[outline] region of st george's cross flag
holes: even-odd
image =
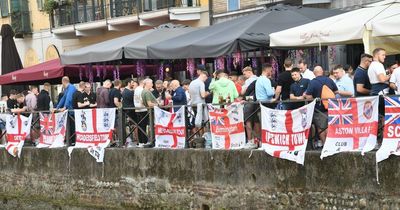
[[[39,114],[40,118],[40,135],[39,144],[35,147],[39,148],[43,148],[47,147],[52,148],[63,147],[66,133],[66,129],[67,117],[68,111],[62,111],[64,112],[54,113],[44,113],[40,112]]]
[[[279,158],[290,160],[303,165],[304,163],[305,153],[307,145],[309,132],[311,126],[315,104],[315,99],[313,102],[294,110],[283,110],[271,109],[261,105],[261,116],[262,132],[261,136],[262,144],[261,148],[266,151],[270,155]]]
[[[376,162],[380,162],[386,159],[391,155],[395,155],[400,156],[400,96],[394,96],[390,97],[385,95],[384,99],[385,107],[385,125],[383,135],[383,140],[380,148],[376,153]]]
[[[75,146],[67,148],[70,156],[73,149],[76,148],[88,148],[88,152],[95,158],[97,162],[103,162],[105,149],[109,144],[112,139],[112,133],[114,129],[116,112],[116,108],[101,108],[97,109],[86,109],[74,110],[75,124],[76,141]]]
[[[329,106],[328,109],[328,131],[325,143],[321,153],[321,159],[341,152],[352,151],[361,151],[362,155],[366,152],[373,150],[377,142],[378,114],[379,96],[373,96],[369,97],[328,99]]]
[[[19,157],[21,156],[22,148],[24,144],[26,138],[30,133],[32,118],[32,114],[28,117],[19,114],[13,115],[12,116],[11,114],[6,116],[6,131],[7,133],[6,138],[7,140],[6,149],[9,153],[10,154],[15,157]]]
[[[244,147],[245,143],[244,119],[243,112],[243,105],[239,103],[233,103],[225,108],[220,108],[212,105],[208,105],[211,132],[212,140],[212,149],[239,149]]]
[[[155,148],[185,148],[186,131],[185,120],[185,107],[183,106],[176,112],[169,112],[161,109],[157,107],[154,107],[155,131]]]

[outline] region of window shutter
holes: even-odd
[[[9,13],[8,0],[0,0],[0,7],[1,17],[5,17],[9,16]]]

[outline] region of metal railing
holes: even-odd
[[[171,0],[110,0],[109,4],[106,4],[104,0],[100,1],[92,1],[89,3],[86,1],[74,1],[68,4],[60,5],[53,12],[50,18],[52,23],[52,28],[70,25],[95,21],[100,20],[126,16],[137,15],[143,13],[155,11],[172,8],[200,7],[200,0],[177,0],[179,1]]]
[[[137,15],[138,13],[138,2],[135,0],[110,0],[110,4],[109,6],[110,12],[110,16],[111,18],[125,16],[133,15]]]
[[[154,115],[153,108],[149,108],[142,112],[137,112],[144,109],[142,108],[121,108],[117,110],[116,128],[114,131],[113,142],[120,146],[125,145],[129,137],[135,142],[138,143],[155,142],[154,123]],[[198,134],[210,130],[208,121],[205,122],[193,132],[188,126],[190,118],[195,116],[193,112],[189,110],[196,106],[185,106],[185,120],[187,129],[186,136],[186,141],[188,145],[200,135]],[[68,117],[65,142],[67,146],[74,142],[75,134],[74,130],[75,126],[74,121],[74,110],[68,110]],[[32,135],[33,133],[36,139],[40,134],[40,128],[39,121],[40,123],[39,112],[35,111],[36,112],[28,112],[20,113],[26,115],[33,114],[32,129]],[[244,102],[245,105],[256,105],[256,108],[247,116],[245,116],[244,123],[250,120],[254,117],[260,117],[260,102]],[[158,108],[166,110],[170,110],[175,107],[183,107],[179,105],[174,106],[162,106]],[[265,102],[261,103],[270,107],[275,106],[278,102]],[[296,101],[284,102],[287,103],[307,103],[311,100],[302,100]],[[3,129],[0,134],[0,138],[4,136],[5,132]],[[226,104],[219,104],[219,106],[226,106]],[[203,108],[208,105],[204,104]],[[46,114],[50,112],[42,112]],[[5,122],[0,122],[0,124]]]

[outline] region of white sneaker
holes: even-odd
[[[127,147],[128,148],[132,148],[139,147],[133,142],[128,142]]]
[[[136,146],[139,148],[144,148],[145,144],[144,143],[140,143]]]
[[[257,149],[258,148],[257,144],[256,144],[251,141],[250,141],[244,145],[244,149]]]
[[[322,141],[320,140],[318,140],[317,145],[318,148],[322,148],[323,146]]]

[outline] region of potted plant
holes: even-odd
[[[45,0],[44,7],[44,11],[48,14],[53,14],[54,10],[58,8],[59,4],[58,5],[58,1],[54,0]]]

